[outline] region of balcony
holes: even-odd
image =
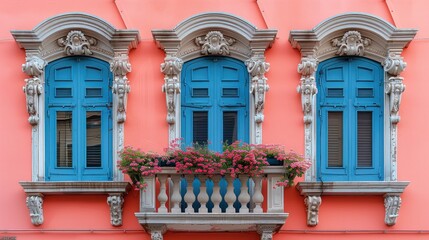
[[[288,214],[284,212],[284,196],[283,187],[275,187],[277,181],[282,177],[285,169],[281,166],[267,166],[264,170],[264,175],[259,177],[241,177],[237,179],[216,175],[209,179],[203,175],[192,174],[183,176],[177,173],[174,167],[163,167],[161,172],[152,177],[144,178],[147,185],[146,189],[140,192],[140,212],[135,214],[139,222],[146,231],[151,234],[152,239],[162,239],[163,234],[167,231],[196,232],[231,232],[256,231],[261,235],[261,239],[272,239],[272,235],[276,233],[286,221]]]

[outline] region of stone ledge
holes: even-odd
[[[149,232],[155,226],[165,226],[165,229],[171,231],[194,232],[232,232],[255,231],[259,231],[260,228],[266,226],[270,226],[273,233],[277,232],[284,224],[289,214],[287,213],[262,213],[258,214],[254,213],[216,213],[218,214],[208,213],[203,214],[197,213],[181,213],[177,214],[167,213],[155,213],[137,212],[135,214],[140,224]]]
[[[382,181],[384,182],[366,181],[360,181],[358,182],[302,182],[298,183],[296,187],[301,195],[319,195],[317,196],[324,195],[379,195],[390,194],[394,195],[396,194],[400,195],[408,185],[409,181],[391,182]]]
[[[19,183],[23,188],[27,195],[36,194],[50,195],[61,194],[123,194],[128,192],[131,188],[130,183],[126,182],[74,182],[70,181],[64,182],[25,182],[23,181]]]

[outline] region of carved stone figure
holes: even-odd
[[[107,203],[109,204],[110,208],[111,224],[114,226],[121,226],[122,224],[122,208],[124,200],[122,196],[120,195],[109,195],[107,199]]]
[[[43,215],[43,200],[42,196],[34,195],[32,196],[27,196],[26,200],[26,204],[28,208],[30,213],[30,217],[33,225],[40,225],[42,224],[44,220]]]
[[[126,118],[126,111],[127,95],[130,91],[129,81],[126,76],[127,73],[131,71],[131,65],[128,60],[128,55],[124,54],[117,54],[113,59],[110,65],[111,70],[114,75],[114,80],[112,89],[114,94],[116,94],[117,100],[117,122],[120,123],[125,122]]]
[[[42,83],[40,77],[43,72],[44,68],[46,64],[45,61],[36,56],[31,56],[26,58],[26,63],[22,65],[22,71],[32,78],[25,79],[25,86],[22,88],[26,96],[26,101],[27,109],[29,116],[29,120],[30,124],[34,126],[38,124],[39,120],[38,111],[39,113],[39,96],[43,91]]]
[[[307,196],[304,201],[307,208],[307,225],[310,226],[316,226],[318,223],[318,215],[320,206],[322,201],[320,196]]]
[[[229,55],[230,53],[229,46],[233,45],[235,43],[235,39],[230,38],[226,39],[220,31],[209,31],[206,36],[205,36],[203,40],[202,37],[198,37],[195,39],[195,43],[197,46],[201,46],[201,54],[204,55]]]
[[[331,45],[334,47],[339,47],[337,52],[336,53],[337,55],[342,56],[363,56],[364,54],[365,47],[369,46],[371,44],[371,40],[367,38],[362,38],[360,33],[357,31],[347,31],[341,39],[338,38],[331,41]]]
[[[165,62],[161,64],[161,72],[165,74],[164,80],[165,82],[162,87],[162,91],[166,94],[167,116],[167,122],[170,124],[174,124],[176,120],[175,115],[176,104],[178,100],[178,94],[180,94],[180,86],[179,75],[181,71],[183,62],[180,58],[174,57],[166,57]]]
[[[97,40],[93,38],[86,38],[84,34],[80,31],[70,31],[65,39],[63,38],[58,39],[57,42],[59,46],[64,47],[64,51],[66,55],[90,55],[94,54],[90,51],[90,46],[96,45],[97,44]]]
[[[399,216],[399,211],[401,204],[401,197],[396,195],[386,195],[384,200],[385,210],[385,224],[391,226],[395,224],[396,224],[397,217]]]

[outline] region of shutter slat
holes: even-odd
[[[199,112],[195,111],[194,113],[193,111],[193,142],[195,143],[202,144],[206,144],[208,140],[208,113],[207,111],[203,111]]]
[[[357,129],[358,133],[358,167],[372,167],[372,112],[358,112],[358,124]]]
[[[238,112],[234,111],[223,112],[223,142],[226,143],[230,144],[236,141],[237,139],[237,113]]]
[[[343,112],[335,112],[331,111],[333,112],[328,112],[328,167],[343,167]]]

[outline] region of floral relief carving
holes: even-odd
[[[129,81],[125,75],[131,71],[131,65],[128,60],[128,54],[117,54],[113,59],[110,65],[111,70],[114,75],[113,87],[113,93],[116,94],[117,100],[117,122],[120,123],[125,122],[126,118],[126,111],[127,95],[130,91]]]
[[[110,208],[111,224],[114,226],[121,226],[122,224],[122,208],[124,201],[122,195],[109,195],[107,199],[107,203],[109,204]]]
[[[307,208],[307,225],[310,226],[316,226],[318,223],[318,218],[319,210],[322,200],[320,196],[312,196],[310,195],[306,197],[304,201]]]
[[[63,38],[58,39],[57,42],[59,46],[64,47],[64,51],[66,55],[91,55],[93,54],[91,50],[90,51],[90,47],[95,45],[97,44],[97,40],[93,38],[88,38],[80,31],[70,31],[65,39]]]
[[[391,75],[396,76],[397,76],[405,69],[407,65],[406,62],[404,62],[402,57],[393,53],[391,53],[385,60],[383,64],[384,68],[385,71]]]
[[[166,57],[165,62],[161,64],[161,72],[165,74],[164,80],[164,84],[162,87],[162,91],[166,94],[167,116],[166,120],[170,124],[174,124],[176,121],[175,117],[176,113],[175,108],[176,110],[176,106],[178,99],[178,94],[180,94],[180,86],[179,75],[181,71],[183,62],[180,58],[174,57]]]
[[[22,71],[32,78],[25,79],[25,86],[22,88],[26,96],[26,101],[27,109],[29,116],[28,120],[30,124],[34,126],[39,123],[39,96],[43,91],[43,86],[40,77],[43,72],[44,68],[46,64],[44,60],[36,56],[31,56],[26,58],[26,63],[22,65]]]
[[[253,93],[255,102],[255,123],[259,123],[263,122],[264,117],[263,112],[265,101],[265,93],[269,90],[269,86],[267,83],[267,79],[264,74],[269,71],[270,64],[262,60],[252,58],[246,61],[246,65],[249,72],[252,78],[251,87],[250,92]]]
[[[37,226],[42,224],[44,220],[43,213],[43,200],[42,196],[37,195],[33,195],[31,196],[27,196],[26,200],[26,204],[30,212],[30,216],[32,224]]]
[[[304,123],[308,124],[312,122],[313,111],[312,100],[314,95],[317,94],[317,89],[314,75],[317,69],[317,63],[318,65],[317,59],[310,57],[303,57],[301,62],[298,66],[298,71],[302,76],[300,80],[301,82],[297,89],[298,92],[301,93],[302,108],[304,113]]]
[[[237,41],[235,39],[231,38],[226,39],[220,31],[211,31],[207,33],[207,35],[203,38],[198,36],[195,40],[195,44],[200,47],[201,47],[201,54],[204,55],[229,55],[230,51],[229,47],[235,43]]]
[[[405,90],[405,86],[403,83],[403,78],[401,77],[391,77],[390,79],[389,77],[389,82],[387,85],[386,89],[386,93],[390,95],[390,118],[392,123],[395,124],[399,122],[400,121],[399,110],[401,99],[402,94]]]
[[[338,47],[336,54],[340,56],[362,56],[364,55],[365,47],[369,46],[371,44],[371,40],[367,38],[362,38],[360,33],[357,31],[347,31],[341,39],[340,38],[334,39],[330,42],[333,47]]]
[[[396,224],[397,217],[399,216],[399,210],[401,206],[402,201],[400,196],[394,195],[386,195],[384,199],[385,211],[385,224],[391,226]]]

